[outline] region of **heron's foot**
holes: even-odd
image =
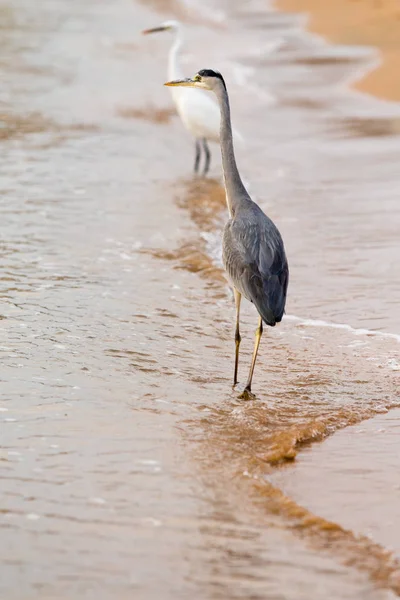
[[[257,399],[256,398],[256,396],[246,387],[243,391],[239,396],[238,398],[244,400],[248,401]]]

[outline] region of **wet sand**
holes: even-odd
[[[281,10],[307,13],[307,27],[313,32],[323,35],[336,44],[364,46],[376,49],[375,58],[371,53],[371,65],[367,69],[367,73],[357,78],[354,88],[387,100],[400,101],[400,83],[397,75],[400,69],[400,8],[397,0],[335,0],[334,2],[317,0],[277,0],[276,4]]]
[[[212,2],[207,15],[226,16],[195,27],[198,9],[163,3],[90,2],[78,7],[62,0],[34,8],[22,0],[6,9],[6,34],[2,37],[4,93],[2,100],[4,167],[1,182],[3,198],[2,331],[1,568],[1,598],[154,598],[387,599],[400,592],[398,559],[388,551],[387,521],[362,519],[357,504],[345,503],[358,493],[340,475],[347,462],[357,465],[363,443],[372,445],[370,484],[377,465],[384,475],[376,494],[385,493],[387,514],[397,520],[396,464],[384,458],[398,449],[397,436],[369,435],[344,449],[343,429],[398,406],[400,313],[396,255],[400,217],[398,201],[399,108],[339,90],[337,84],[359,68],[359,58],[312,39],[287,15],[267,11],[260,1],[236,9],[225,2]],[[255,400],[244,404],[231,389],[234,306],[220,266],[220,232],[226,216],[217,148],[213,153],[213,176],[207,181],[191,178],[193,145],[172,113],[168,90],[163,88],[170,37],[142,39],[139,30],[158,24],[161,17],[184,15],[187,28],[189,73],[207,65],[221,68],[228,82],[235,122],[247,142],[237,150],[241,169],[255,199],[277,223],[285,240],[292,270],[287,313],[281,326],[265,333],[254,381]],[[342,484],[343,511],[337,509],[334,493],[323,495],[307,481],[324,481],[333,446],[340,451],[332,475]],[[243,306],[240,381],[247,373],[256,318],[251,306]],[[363,490],[367,480],[362,473],[358,484]],[[318,450],[328,444],[329,458]],[[388,414],[396,428],[396,410]],[[291,481],[278,481],[283,472]]]
[[[398,465],[398,441],[400,430],[400,412],[397,408],[389,413],[367,421],[360,425],[347,428],[327,440],[323,444],[305,449],[301,454],[295,466],[288,469],[284,468],[274,472],[268,480],[301,503],[307,502],[308,508],[313,512],[331,521],[338,522],[359,534],[363,533],[400,555],[399,525],[400,519],[400,489],[399,478],[392,477]],[[324,463],[326,475],[322,488],[319,473]]]

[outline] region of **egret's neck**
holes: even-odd
[[[222,83],[215,91],[219,102],[221,114],[220,135],[220,141],[224,179],[227,203],[230,215],[234,216],[237,209],[248,196],[248,194],[240,177],[236,163],[234,152],[229,100],[225,86]]]
[[[168,78],[171,80],[182,79],[183,77],[180,67],[178,55],[180,49],[182,45],[182,37],[181,33],[179,29],[177,29],[175,35],[175,39],[169,53],[168,68]]]

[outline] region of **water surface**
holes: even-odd
[[[397,590],[397,565],[386,553],[387,538],[380,520],[356,519],[357,506],[332,512],[314,487],[305,485],[311,476],[323,481],[326,476],[325,442],[315,447],[315,462],[283,471],[300,486],[275,483],[276,466],[292,460],[304,445],[398,405],[400,313],[396,255],[400,217],[398,197],[399,108],[347,93],[340,86],[359,65],[360,57],[314,42],[299,29],[295,18],[268,11],[263,3],[251,2],[234,10],[230,3],[214,2],[197,27],[199,7],[175,3],[87,2],[76,7],[63,0],[33,6],[21,0],[3,5],[2,54],[2,251],[1,284],[2,420],[1,592],[4,599],[45,597],[158,598],[353,598],[381,600]],[[291,270],[287,315],[281,326],[265,333],[254,380],[255,400],[244,404],[232,390],[234,306],[220,267],[220,231],[226,216],[217,147],[213,153],[213,173],[209,181],[191,178],[193,144],[172,112],[168,90],[163,88],[170,37],[141,38],[139,31],[170,16],[184,17],[188,45],[185,66],[189,74],[205,66],[217,67],[227,76],[235,122],[246,140],[238,149],[239,165],[254,197],[276,222],[285,239]],[[384,476],[381,494],[396,475],[396,464],[385,460],[387,446],[369,435],[348,449],[354,462],[369,439]],[[256,318],[251,306],[243,306],[240,382],[247,376]],[[353,501],[357,490],[344,486],[341,493]],[[336,470],[349,456],[340,450]],[[365,490],[362,472],[358,489]]]

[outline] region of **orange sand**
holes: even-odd
[[[382,54],[382,64],[370,72],[355,84],[355,88],[382,98],[396,101],[400,101],[400,0],[277,0],[276,4],[279,9],[290,12],[310,12],[309,28],[314,32],[323,34],[335,43],[366,45],[378,47]]]

